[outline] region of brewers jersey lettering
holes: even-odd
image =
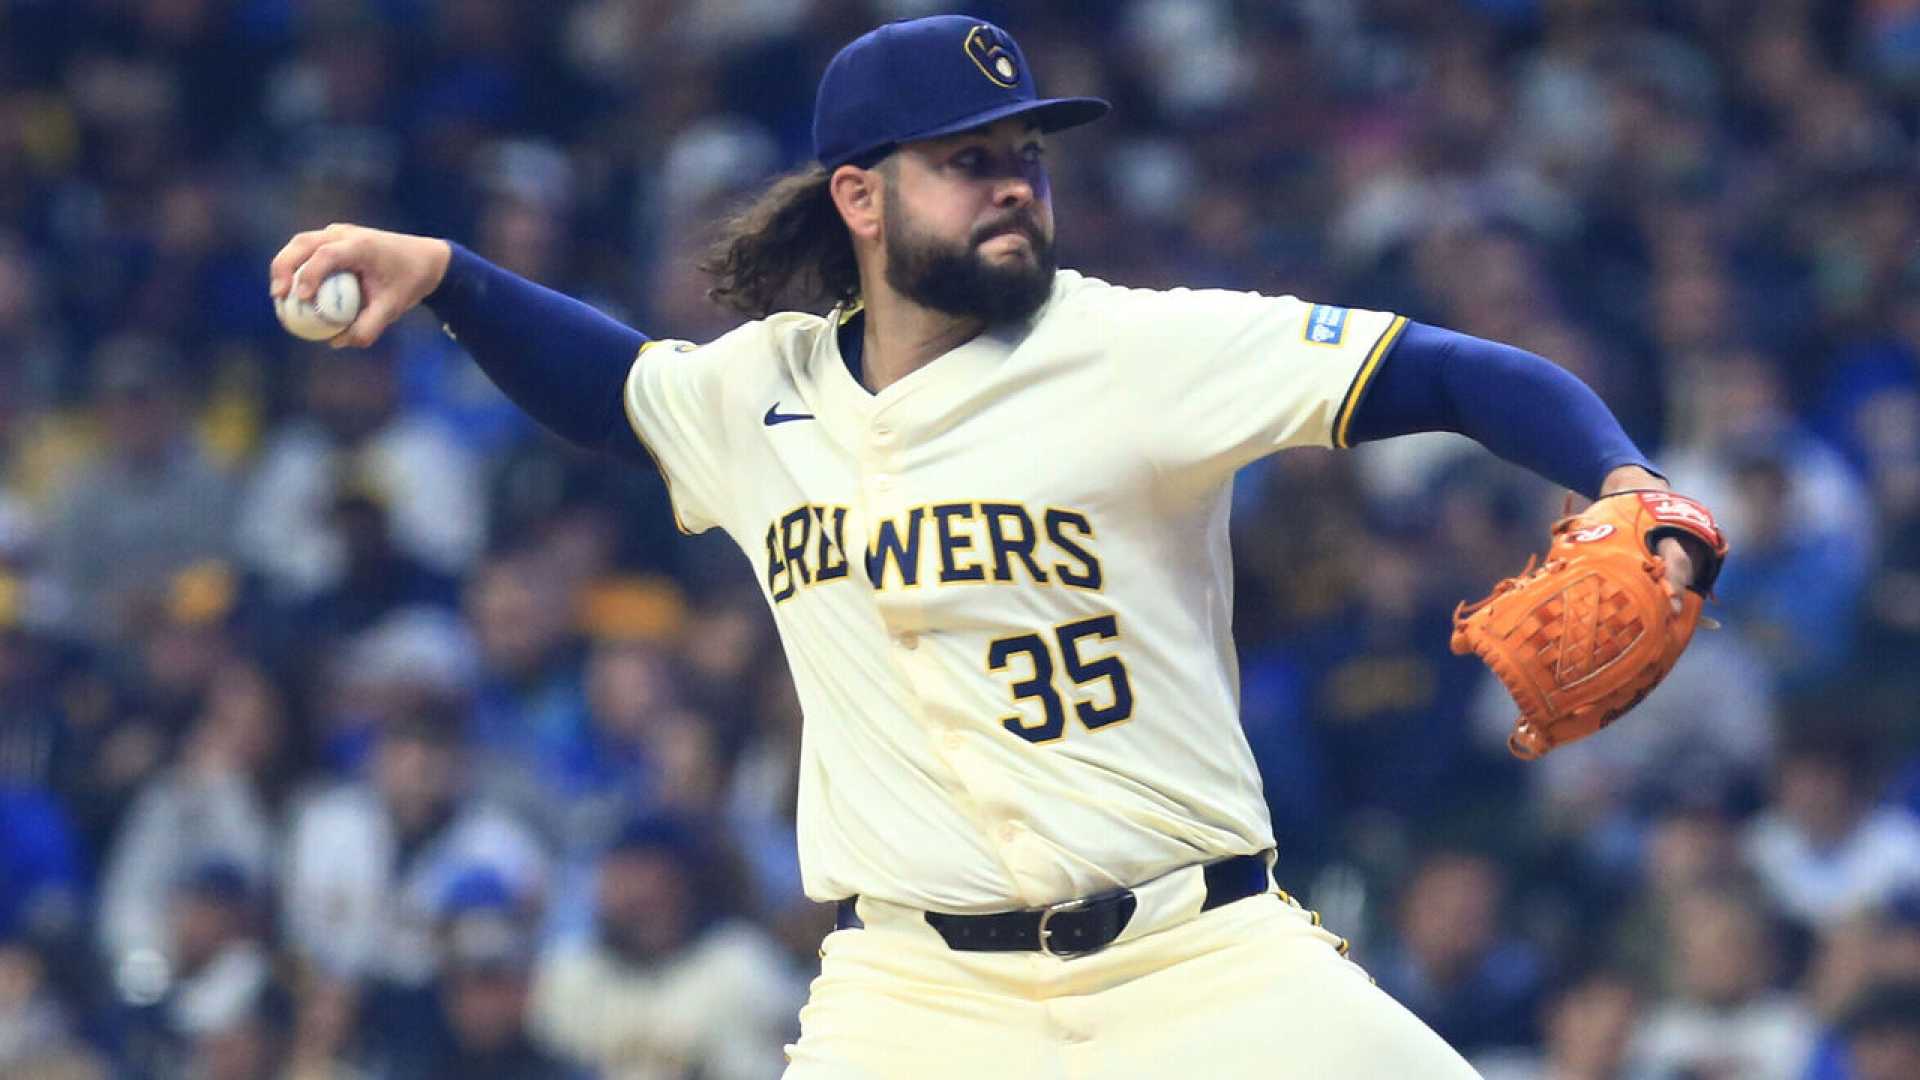
[[[873,395],[850,372],[836,341],[844,315],[779,314],[704,344],[651,341],[631,368],[624,401],[631,424],[661,465],[683,530],[725,529],[751,558],[778,626],[805,713],[797,829],[806,892],[821,901],[858,894],[918,909],[965,913],[1035,906],[1142,882],[1181,866],[1273,847],[1270,821],[1239,720],[1227,523],[1230,480],[1237,468],[1281,447],[1344,445],[1351,412],[1404,318],[1241,292],[1123,289],[1064,269],[1032,322],[983,334]]]

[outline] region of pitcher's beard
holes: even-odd
[[[1008,231],[1008,222],[995,225],[960,249],[918,232],[899,217],[894,202],[887,205],[887,281],[897,292],[920,305],[955,316],[977,318],[989,325],[1024,320],[1036,312],[1049,297],[1056,268],[1054,247],[1031,221],[1023,219],[1010,225],[1029,241],[1031,257],[998,264],[989,262],[979,249],[985,242]]]

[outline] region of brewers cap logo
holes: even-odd
[[[968,33],[964,43],[965,51],[982,73],[997,86],[1010,89],[1019,83],[1019,70],[1012,41],[995,27],[982,24],[973,27]]]

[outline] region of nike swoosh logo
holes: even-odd
[[[813,414],[790,413],[779,413],[777,401],[767,412],[764,417],[764,422],[767,427],[787,422],[814,419]]]

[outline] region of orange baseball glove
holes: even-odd
[[[1690,641],[1707,595],[1729,548],[1710,512],[1697,501],[1665,491],[1640,490],[1612,494],[1555,523],[1545,562],[1531,559],[1520,575],[1501,581],[1486,599],[1456,608],[1451,647],[1456,654],[1476,653],[1505,686],[1521,710],[1508,746],[1516,756],[1529,760],[1600,730],[1641,701],[1668,673]],[[1656,553],[1658,542],[1668,536],[1693,539],[1694,582],[1681,596],[1680,611],[1673,610],[1674,587],[1665,576],[1665,560]]]

